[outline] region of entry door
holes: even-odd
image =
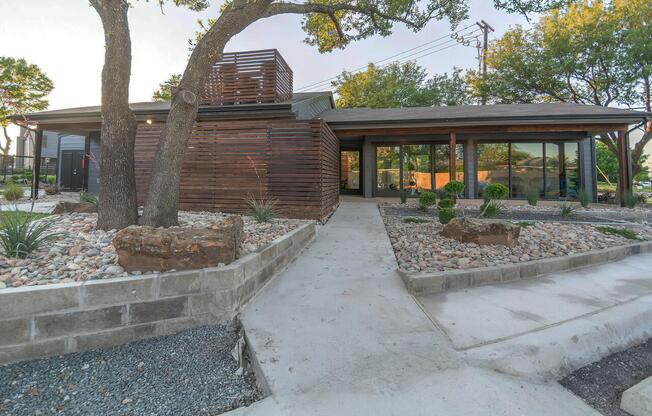
[[[361,179],[362,181],[361,168],[361,152],[358,150],[344,150],[340,152],[340,193],[345,194],[362,194],[362,186]]]
[[[83,186],[83,169],[82,164],[84,151],[79,150],[67,150],[62,151],[61,170],[62,179],[61,182],[64,189],[69,190],[80,190]]]

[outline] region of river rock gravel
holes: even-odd
[[[47,216],[43,221],[53,221],[51,232],[61,233],[61,237],[47,246],[31,254],[25,259],[19,259],[0,257],[0,289],[15,287],[99,279],[131,275],[118,266],[116,252],[111,243],[117,230],[104,231],[96,229],[97,214],[73,213]],[[274,240],[303,224],[304,220],[277,218],[267,223],[259,223],[251,216],[242,216],[244,223],[244,239],[241,255],[256,251],[268,245]],[[179,212],[180,227],[206,227],[224,220],[230,214],[202,212]],[[137,271],[130,274],[136,276],[141,273]]]
[[[412,272],[430,272],[491,266],[510,263],[518,263],[543,258],[562,256],[620,245],[630,244],[634,241],[622,237],[600,232],[593,225],[549,222],[532,222],[522,226],[518,246],[512,247],[497,245],[478,245],[474,243],[462,243],[456,240],[444,237],[439,234],[443,227],[435,218],[425,217],[426,223],[404,223],[405,217],[389,215],[383,215],[384,222],[400,268]]]
[[[239,335],[234,326],[215,325],[195,328],[175,335],[153,338],[103,350],[75,353],[62,356],[17,363],[0,367],[0,414],[9,416],[46,415],[102,415],[106,416],[139,415],[214,415],[242,406],[248,405],[261,398],[251,374],[242,375],[231,353]]]

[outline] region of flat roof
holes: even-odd
[[[597,124],[612,123],[622,123],[633,124],[652,117],[652,113],[617,108],[569,103],[544,103],[542,104],[513,104],[417,107],[386,109],[352,108],[327,110],[320,116],[333,128],[350,128],[356,126],[366,126],[389,125],[417,123],[428,123],[436,125],[474,126],[492,124],[540,124],[593,123]]]

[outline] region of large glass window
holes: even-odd
[[[400,188],[400,146],[380,146],[376,148],[376,159],[377,191],[398,191]]]
[[[509,143],[484,143],[477,146],[477,170],[478,196],[483,197],[483,192],[485,187],[490,184],[499,183],[509,187]]]
[[[545,198],[555,199],[560,197],[560,174],[559,151],[559,144],[555,143],[545,143],[546,163],[546,175],[545,194]]]
[[[341,151],[340,154],[341,158],[340,163],[340,189],[343,191],[360,191],[360,151]]]
[[[403,187],[407,190],[409,195],[415,195],[423,190],[429,191],[432,187],[432,180],[430,160],[430,145],[424,144],[420,145],[406,145],[402,146],[403,154]]]
[[[434,155],[435,163],[434,167],[435,183],[435,189],[441,189],[445,184],[449,182],[450,176],[449,166],[450,156],[450,146],[447,144],[434,144]]]
[[[515,198],[525,198],[531,190],[535,190],[540,195],[542,194],[544,177],[543,172],[543,143],[511,143],[511,172],[512,176],[511,185],[511,195]]]

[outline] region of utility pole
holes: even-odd
[[[480,22],[476,22],[476,24],[481,30],[483,34],[483,41],[481,58],[482,70],[482,74],[483,78],[486,78],[487,72],[487,64],[488,42],[488,38],[489,32],[494,32],[494,30],[486,21],[482,20]],[[486,105],[487,99],[486,92],[484,92],[482,98],[482,105]]]

